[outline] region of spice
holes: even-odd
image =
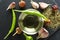
[[[24,7],[26,6],[26,2],[22,0],[19,2],[19,6],[23,8]]]
[[[52,12],[52,8],[50,7],[49,7],[43,12],[43,16],[44,15],[51,20],[50,25],[49,23],[46,27],[56,30],[58,27],[59,29],[60,23],[60,11],[58,10],[57,10],[54,12]]]
[[[31,4],[34,9],[38,9],[39,8],[39,4],[31,0]]]
[[[5,40],[9,35],[11,33],[12,33],[15,27],[16,20],[16,16],[14,10],[12,8],[12,16],[13,16],[11,28],[8,33],[4,38]]]
[[[33,40],[32,36],[29,36],[24,33],[24,35],[26,38],[26,40]]]
[[[8,6],[7,10],[15,8],[16,3],[14,2],[13,2]]]
[[[45,3],[43,2],[39,2],[40,8],[43,9],[47,8],[50,4]]]
[[[47,26],[51,23],[51,20],[47,20],[49,21],[44,21],[44,25]]]
[[[44,28],[41,28],[39,32],[38,31],[38,35],[37,39],[42,38],[47,38],[49,36],[49,32]]]
[[[53,11],[58,10],[58,6],[57,5],[53,5],[52,8]]]
[[[22,12],[26,14],[29,14],[38,16],[43,18],[45,22],[46,21],[49,21],[49,19],[47,18],[42,14],[38,11],[34,9],[29,9],[25,10],[13,10],[17,12]],[[33,11],[30,11],[31,10]]]
[[[17,26],[16,31],[13,35],[14,36],[17,34],[21,34],[22,30],[18,27]]]

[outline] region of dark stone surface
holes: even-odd
[[[19,8],[18,4],[19,0],[0,0],[0,40],[4,40],[5,39],[3,39],[8,32],[11,26],[12,19],[12,15],[11,11],[6,11],[6,9],[11,2],[15,1],[16,3],[16,9],[22,9],[20,8]],[[45,39],[38,39],[41,40],[60,40],[60,30],[57,31],[51,36]],[[10,34],[8,38],[6,40],[25,40],[25,35],[24,37],[23,33],[19,35],[17,35],[13,37],[12,36],[12,35],[15,31],[14,32]],[[30,0],[25,0],[26,2],[26,7],[24,9],[32,8],[30,2]],[[52,0],[35,0],[33,1],[39,2],[43,1],[48,3],[55,4]],[[20,14],[21,13],[16,13],[17,18],[16,27],[18,26],[18,18]],[[55,1],[59,4],[57,5],[60,6],[60,1],[58,0]],[[33,35],[34,40],[35,40],[36,36],[37,35]],[[55,31],[51,31],[48,30],[51,34]],[[40,12],[40,9],[39,10]]]

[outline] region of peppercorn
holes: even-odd
[[[52,8],[53,11],[58,10],[58,6],[57,5],[53,5]]]
[[[22,0],[19,2],[19,6],[23,8],[24,7],[26,6],[26,2]]]

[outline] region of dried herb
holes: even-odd
[[[43,15],[44,15],[51,20],[51,23],[48,25],[46,25],[50,28],[54,28],[53,29],[59,28],[57,27],[60,26],[60,14],[59,10],[57,10],[54,12],[53,12],[51,7],[49,7],[46,9],[45,10],[43,13]]]

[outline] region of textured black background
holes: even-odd
[[[12,18],[12,13],[10,11],[6,11],[6,9],[11,2],[15,1],[16,3],[16,9],[20,9],[18,5],[18,2],[21,0],[0,0],[0,40],[5,40],[3,39],[4,37],[8,32],[11,26]],[[19,35],[14,36],[13,38],[12,35],[15,31],[14,32],[10,34],[10,36],[6,39],[9,40],[25,40],[25,38],[23,34],[23,33]],[[44,39],[38,39],[41,40],[60,40],[60,30],[58,31],[48,38]],[[30,2],[30,0],[24,0],[26,1],[26,5],[25,9],[32,8]],[[55,4],[52,0],[35,0],[33,1],[39,2],[43,1],[48,3]],[[18,18],[20,14],[21,13],[16,13],[17,18],[16,27],[18,26]],[[60,0],[56,0],[56,1],[58,4],[59,7],[60,5]],[[34,40],[35,40],[36,36],[37,35],[33,35]]]

